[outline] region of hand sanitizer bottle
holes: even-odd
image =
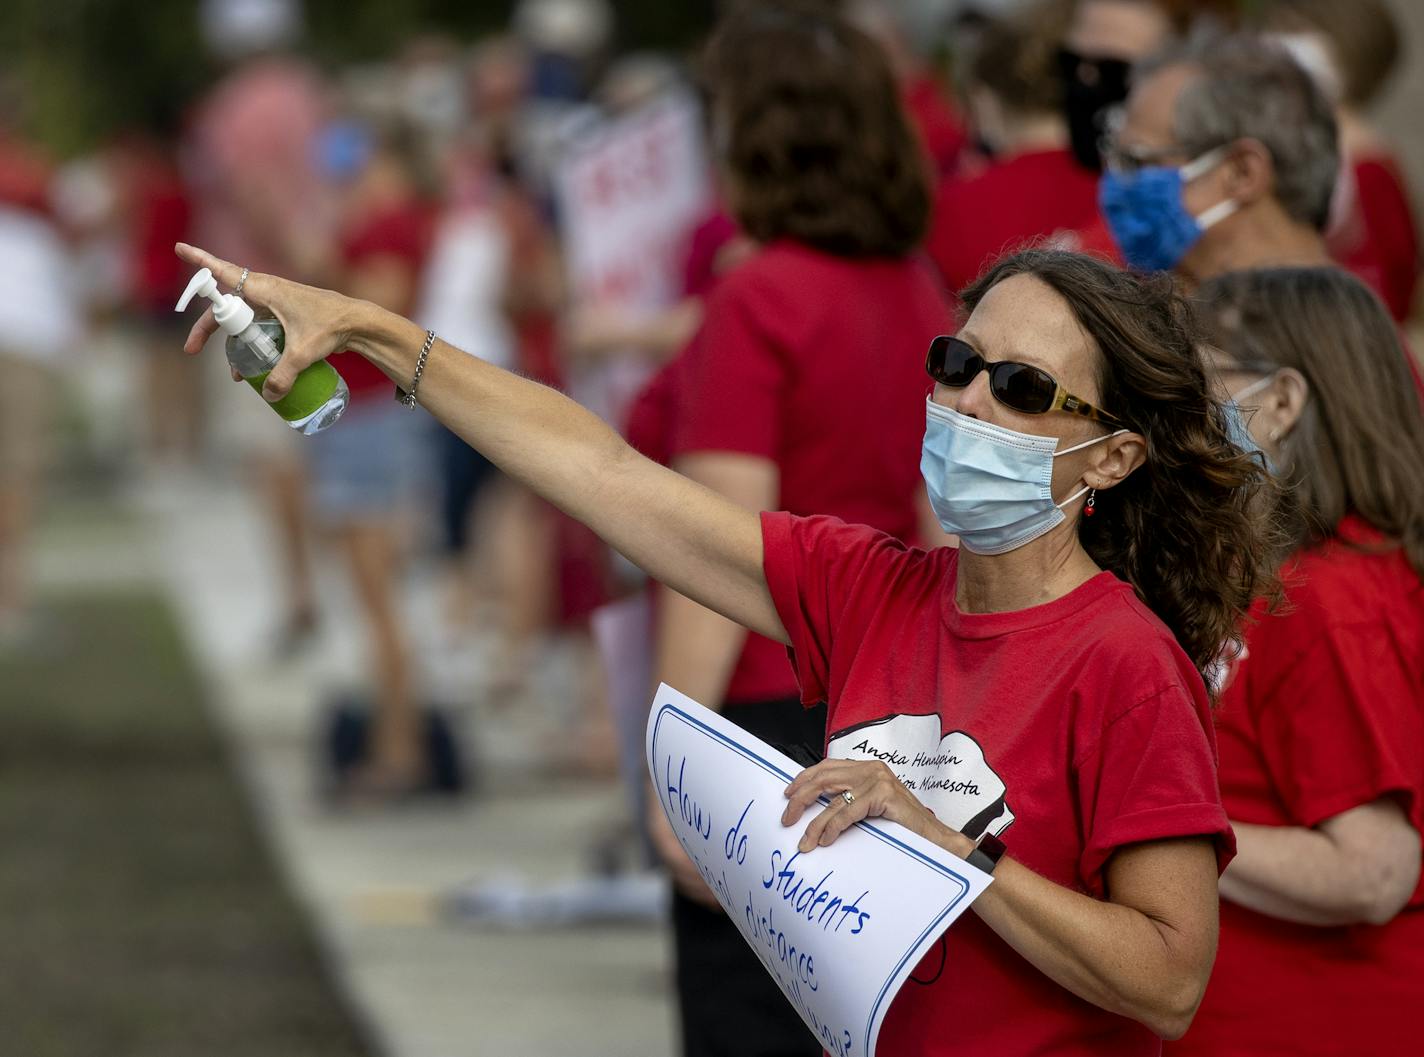
[[[195,295],[205,296],[214,303],[214,319],[227,336],[226,355],[230,366],[260,394],[267,376],[279,361],[284,349],[285,335],[281,326],[274,318],[257,319],[252,308],[237,295],[219,293],[216,281],[209,269],[203,268],[194,275],[177,304],[175,311],[183,311]],[[287,395],[270,405],[292,428],[308,436],[318,433],[336,422],[349,403],[349,388],[337,371],[324,360],[311,365],[298,375]]]

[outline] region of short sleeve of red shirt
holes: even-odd
[[[382,259],[394,259],[409,267],[412,275],[418,277],[428,251],[432,228],[431,211],[421,203],[412,202],[406,205],[389,208],[371,215],[346,234],[341,247],[343,261],[348,268],[355,268]],[[331,362],[346,381],[354,398],[364,403],[390,393],[390,382],[380,369],[354,352],[344,351],[333,355]],[[401,309],[408,314],[412,306],[406,304]]]
[[[1219,869],[1224,870],[1234,854],[1234,837],[1219,796],[1216,770],[1210,765],[1216,754],[1188,693],[1179,687],[1170,687],[1137,704],[1108,723],[1096,745],[1075,763],[1075,775],[1086,835],[1079,873],[1098,887],[1098,876],[1115,850],[1129,844],[1178,836],[1213,836],[1216,842]]]
[[[832,638],[835,634],[855,636],[857,627],[854,610],[849,623],[842,622],[862,573],[883,551],[905,551],[904,544],[865,526],[849,525],[837,518],[823,516],[799,518],[783,512],[763,512],[762,521],[765,575],[774,602],[790,640],[792,660],[805,705],[825,700],[829,693]]]
[[[1223,869],[1234,854],[1234,837],[1218,791],[1215,748],[1204,691],[1191,695],[1174,672],[1103,659],[1091,681],[1103,695],[1123,701],[1123,711],[1103,720],[1101,731],[1072,762],[1083,835],[1078,874],[1090,891],[1102,891],[1101,870],[1116,849],[1140,841],[1205,835],[1216,841],[1219,868]],[[880,600],[897,593],[897,565],[908,564],[913,553],[893,538],[828,517],[799,518],[783,513],[763,513],[764,573],[790,642],[793,662],[806,703],[834,696],[831,662],[835,640],[859,642],[880,610]],[[1164,688],[1136,702],[1130,699],[1148,679]],[[933,625],[923,633],[937,634]]]
[[[721,451],[776,459],[782,445],[778,427],[786,418],[781,409],[789,372],[787,360],[779,353],[780,344],[771,330],[775,316],[768,306],[756,304],[759,293],[741,273],[721,282],[709,297],[704,323],[682,356],[680,387],[699,396],[696,400],[682,401],[673,431],[672,452]]]
[[[1303,644],[1294,662],[1287,664],[1266,708],[1255,718],[1262,758],[1276,790],[1298,825],[1312,827],[1335,815],[1387,795],[1395,795],[1412,820],[1420,821],[1420,787],[1424,782],[1424,714],[1421,710],[1420,688],[1396,650],[1387,629],[1376,623],[1325,627],[1315,639]]]

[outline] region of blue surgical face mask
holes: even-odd
[[[1099,203],[1108,226],[1129,266],[1138,271],[1161,271],[1175,268],[1206,230],[1239,209],[1238,203],[1227,199],[1198,216],[1191,215],[1182,202],[1182,187],[1219,165],[1225,157],[1226,148],[1217,148],[1180,167],[1144,166],[1132,174],[1109,169],[1103,173],[1099,186]]]
[[[1095,445],[1126,429],[1057,452],[1058,439],[1021,433],[966,416],[928,400],[926,432],[923,445],[921,467],[932,508],[945,531],[958,536],[963,547],[976,554],[995,555],[1011,551],[1045,534],[1066,518],[1061,508],[1089,491],[1085,487],[1059,504],[1052,499],[1051,484],[1054,458]]]
[[[1241,402],[1264,389],[1274,381],[1276,374],[1272,374],[1245,387],[1233,395],[1224,405],[1230,439],[1239,448],[1249,454],[1260,452],[1265,459],[1268,470],[1272,473],[1276,472],[1274,463],[1252,436]]]

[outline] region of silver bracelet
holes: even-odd
[[[434,330],[428,330],[418,358],[411,386],[408,392],[397,386],[396,391],[396,400],[411,410],[416,407],[416,392],[431,349],[436,338]]]

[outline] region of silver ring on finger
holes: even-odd
[[[841,793],[841,797],[847,805],[853,805],[856,799],[853,793],[849,790],[846,790]]]
[[[238,282],[234,288],[233,293],[236,296],[241,296],[245,284],[249,275],[249,269],[244,267]]]

